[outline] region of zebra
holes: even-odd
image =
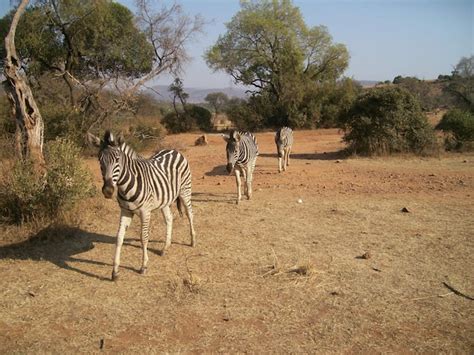
[[[275,137],[275,141],[277,149],[278,157],[279,172],[286,171],[287,166],[289,166],[290,155],[292,147],[293,141],[293,132],[291,128],[285,126],[277,130]]]
[[[237,199],[236,203],[239,204],[241,197],[241,173],[245,181],[244,192],[250,201],[252,194],[252,186],[253,174],[258,154],[258,148],[255,136],[251,132],[236,131],[232,130],[229,135],[223,135],[224,140],[227,142],[226,150],[227,156],[227,164],[226,168],[228,173],[231,174],[235,171],[236,182],[237,186]]]
[[[115,138],[111,132],[107,131],[102,140],[88,132],[88,141],[100,149],[98,155],[103,181],[102,192],[106,199],[111,199],[117,189],[117,200],[121,210],[113,265],[112,280],[118,280],[121,249],[126,231],[131,223],[133,216],[138,215],[141,220],[142,265],[140,271],[141,275],[147,272],[148,258],[147,248],[151,213],[155,209],[161,209],[166,225],[166,241],[161,255],[169,248],[171,241],[173,217],[170,206],[175,200],[181,215],[183,206],[190,224],[191,246],[196,246],[196,235],[193,223],[193,215],[191,203],[191,174],[188,162],[184,156],[175,150],[161,150],[148,159],[141,157],[129,146],[124,142],[122,137]]]

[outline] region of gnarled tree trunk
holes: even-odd
[[[3,83],[8,97],[12,106],[12,112],[15,118],[16,124],[16,147],[17,153],[20,159],[31,159],[37,171],[40,172],[44,171],[43,141],[44,129],[43,119],[37,106],[30,88],[25,78],[21,72],[21,63],[17,55],[15,45],[15,33],[20,18],[28,4],[29,0],[22,0],[13,18],[9,32],[5,39],[5,46],[7,55],[5,59],[4,74],[6,79]]]

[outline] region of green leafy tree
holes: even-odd
[[[136,0],[137,12],[136,16],[127,8],[119,3],[106,0],[39,0],[29,7],[18,26],[17,44],[23,68],[30,82],[37,84],[36,91],[43,89],[42,82],[45,76],[63,80],[64,87],[56,93],[61,96],[67,91],[68,109],[63,115],[70,118],[80,119],[84,121],[80,126],[86,130],[95,125],[99,125],[108,117],[121,111],[135,109],[137,92],[144,83],[165,72],[170,73],[177,73],[188,59],[185,46],[192,37],[201,31],[204,23],[200,16],[192,17],[187,16],[178,4],[162,7],[156,11],[152,8],[153,2],[146,0]],[[2,38],[12,19],[12,14],[8,14],[0,22],[0,34]],[[112,87],[115,95],[107,94]]]
[[[436,129],[441,130],[449,134],[445,141],[445,145],[448,150],[454,149],[457,150],[470,150],[474,149],[474,113],[469,111],[457,109],[449,110],[442,118],[441,121],[437,124]]]
[[[474,55],[467,57],[463,57],[454,68],[450,81],[445,90],[452,95],[456,100],[459,108],[474,112]]]
[[[208,64],[212,69],[224,71],[233,77],[235,81],[253,88],[254,96],[264,96],[263,100],[274,108],[267,125],[289,124],[295,126],[304,125],[305,118],[301,116],[300,106],[305,95],[304,88],[311,84],[315,85],[337,79],[348,66],[349,55],[344,45],[334,43],[326,27],[318,26],[310,28],[305,24],[298,8],[294,6],[290,0],[241,1],[241,9],[227,25],[227,32],[219,37],[215,45],[206,52],[205,57]]]
[[[216,114],[220,113],[229,100],[228,96],[224,93],[222,92],[217,92],[213,93],[210,93],[203,99],[211,105],[214,110]]]
[[[382,87],[372,89],[361,94],[355,101],[343,121],[345,132],[344,140],[348,143],[351,151],[358,154],[388,154],[402,152],[410,152],[418,154],[429,153],[435,143],[434,131],[423,114],[418,102],[408,91],[398,87]]]

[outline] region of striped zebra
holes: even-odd
[[[287,127],[283,127],[278,129],[275,136],[275,141],[277,149],[278,155],[278,160],[279,172],[286,171],[286,167],[289,166],[290,155],[292,147],[293,141],[293,132],[291,128]]]
[[[131,222],[134,215],[139,215],[141,222],[142,264],[140,273],[144,274],[147,270],[148,260],[147,248],[149,232],[151,212],[156,209],[161,209],[166,223],[166,240],[163,252],[170,247],[171,241],[173,217],[169,206],[176,200],[181,215],[183,205],[190,225],[191,247],[196,245],[196,236],[193,224],[193,215],[191,203],[191,174],[189,165],[185,157],[175,150],[162,150],[148,159],[142,158],[120,138],[116,139],[112,133],[107,131],[104,136],[103,140],[89,133],[87,140],[99,148],[99,159],[103,182],[102,193],[108,199],[112,198],[115,190],[117,190],[117,200],[121,209],[120,220],[117,236],[115,254],[113,265],[112,280],[118,279],[120,260],[120,253],[125,233]]]
[[[253,174],[258,154],[258,148],[256,139],[254,135],[248,132],[238,131],[231,131],[229,135],[223,135],[224,140],[227,142],[226,150],[227,156],[227,170],[230,175],[235,170],[236,183],[237,185],[237,199],[236,203],[239,204],[241,197],[241,173],[245,181],[244,192],[249,200],[252,194],[252,186]]]

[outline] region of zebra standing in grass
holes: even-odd
[[[252,194],[252,186],[253,174],[258,154],[258,148],[256,139],[254,135],[248,132],[238,131],[231,131],[229,135],[223,135],[224,140],[227,142],[226,150],[227,156],[227,170],[230,175],[235,170],[235,174],[238,194],[236,203],[239,204],[241,197],[241,173],[245,181],[244,192],[249,200]]]
[[[291,128],[287,127],[283,127],[276,131],[275,141],[277,148],[278,158],[279,172],[286,171],[286,167],[289,166],[290,155],[293,142],[293,132]]]
[[[156,209],[161,209],[166,223],[166,240],[163,252],[170,246],[171,240],[173,217],[169,206],[176,200],[180,214],[183,205],[190,224],[191,246],[196,246],[196,237],[193,222],[193,215],[191,203],[191,174],[188,162],[183,155],[174,150],[162,150],[148,159],[142,158],[120,139],[115,139],[112,133],[107,130],[103,140],[89,133],[88,138],[91,143],[100,148],[99,153],[99,159],[103,182],[102,192],[106,198],[112,198],[116,188],[117,190],[117,200],[121,209],[119,229],[118,230],[112,276],[112,281],[118,278],[120,259],[120,253],[125,233],[131,222],[134,215],[138,215],[141,220],[142,265],[140,271],[143,275],[147,271],[148,258],[147,249],[151,212]]]

